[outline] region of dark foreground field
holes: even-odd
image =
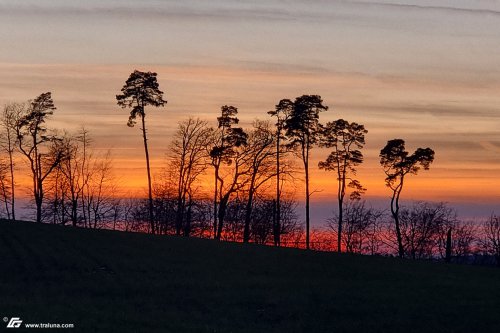
[[[106,231],[96,231],[20,222],[15,223],[3,222],[0,227],[0,317],[19,317],[25,322],[75,323],[74,330],[50,330],[46,331],[116,332],[500,332],[500,269],[486,267],[460,266],[382,258],[331,254],[214,242],[207,240],[174,238]],[[5,329],[6,324],[0,321],[0,330],[16,331],[33,331],[28,329]]]

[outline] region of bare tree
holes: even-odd
[[[132,128],[136,123],[137,115],[142,120],[142,133],[144,145],[146,161],[148,184],[149,214],[149,219],[151,226],[151,231],[154,235],[155,231],[153,217],[153,202],[152,185],[150,168],[149,153],[147,140],[145,119],[146,115],[145,111],[145,107],[149,105],[156,107],[164,106],[167,102],[163,97],[163,92],[159,89],[159,85],[156,78],[157,74],[150,72],[142,72],[135,70],[129,77],[122,89],[122,94],[116,96],[117,104],[123,108],[132,108],[127,125]]]
[[[179,123],[177,132],[174,134],[174,138],[169,152],[170,164],[169,162],[170,171],[175,174],[176,190],[176,234],[180,235],[182,230],[185,237],[190,235],[190,221],[188,212],[192,205],[193,197],[193,186],[198,179],[205,171],[208,166],[208,160],[207,147],[210,143],[211,131],[206,122],[199,119],[190,118]]]
[[[438,243],[439,251],[440,256],[448,262],[452,260],[459,262],[466,261],[474,252],[478,238],[478,231],[477,224],[473,222],[465,222],[458,219],[448,219],[440,232]]]
[[[90,228],[102,228],[107,221],[114,219],[115,197],[117,192],[115,180],[112,173],[112,158],[109,150],[103,157],[95,157],[91,167],[91,175],[88,179],[87,183],[81,197],[83,202],[82,209],[86,210],[85,217],[86,220],[85,225]]]
[[[10,202],[11,192],[10,183],[8,174],[9,170],[8,163],[6,163],[0,158],[0,202],[3,203],[0,209],[4,208],[7,218],[7,219],[11,220]]]
[[[286,122],[286,134],[290,141],[291,146],[299,148],[299,154],[303,162],[305,175],[305,199],[306,221],[306,249],[309,249],[310,209],[309,172],[309,163],[310,153],[312,149],[318,142],[320,129],[319,122],[319,113],[328,110],[328,107],[323,105],[323,101],[319,95],[303,95],[295,99],[292,110]]]
[[[424,202],[417,202],[410,207],[401,209],[400,222],[403,243],[403,247],[405,251],[405,255],[412,259],[429,259],[434,257],[437,252],[442,231],[448,226],[452,224],[457,220],[455,212],[443,203],[436,204]]]
[[[376,237],[379,230],[379,226],[380,220],[383,215],[382,212],[372,207],[367,207],[365,201],[354,200],[350,200],[343,206],[344,214],[343,218],[344,230],[341,237],[342,243],[348,253],[365,253],[374,254],[377,250]],[[327,221],[329,227],[338,238],[339,227],[338,229],[340,214],[338,214]]]
[[[433,259],[442,258],[447,260],[453,258],[458,261],[463,260],[473,252],[473,247],[476,240],[476,235],[475,227],[470,223],[464,223],[457,219],[456,211],[450,208],[444,203],[433,203],[420,201],[414,203],[410,206],[406,207],[401,207],[400,214],[400,227],[403,247],[405,256],[412,259]],[[387,228],[379,233],[383,237],[389,253],[393,251],[399,254],[399,243],[394,230],[394,223],[387,221]]]
[[[250,239],[250,225],[252,217],[254,198],[258,190],[271,179],[275,177],[277,170],[275,169],[276,159],[276,153],[274,149],[274,143],[275,139],[274,134],[271,130],[268,122],[255,121],[253,125],[253,129],[249,134],[246,147],[245,146],[246,161],[245,166],[247,170],[245,175],[247,186],[247,200],[246,205],[243,238],[243,242],[248,242]]]
[[[106,209],[113,205],[114,182],[111,173],[111,161],[109,151],[106,155],[95,154],[91,146],[91,139],[88,131],[83,128],[74,135],[66,133],[54,142],[51,154],[57,154],[62,150],[64,157],[47,179],[46,198],[44,216],[54,223],[65,224],[69,221],[73,226],[96,227],[98,221],[104,223],[102,216],[110,214],[102,214],[103,206],[100,202],[106,201]],[[98,218],[96,222],[96,211]]]
[[[367,131],[364,126],[356,123],[350,123],[342,119],[327,123],[327,125],[321,127],[321,138],[320,145],[324,147],[333,149],[325,161],[319,162],[318,167],[327,171],[335,171],[337,176],[337,190],[338,212],[337,227],[338,225],[337,238],[337,248],[338,252],[342,252],[342,238],[343,216],[344,200],[347,186],[353,190],[350,195],[351,200],[359,199],[366,189],[362,187],[361,183],[355,178],[357,172],[356,167],[360,165],[363,161],[363,157],[361,150],[365,143],[365,135]]]
[[[386,175],[386,186],[392,190],[391,205],[391,211],[395,224],[396,234],[398,245],[398,253],[399,257],[403,258],[405,253],[401,232],[399,216],[399,201],[401,193],[403,189],[405,177],[409,174],[417,174],[420,169],[428,170],[431,164],[434,160],[434,151],[429,148],[419,148],[411,155],[406,151],[404,140],[400,139],[389,140],[380,153],[380,163],[383,168]]]
[[[265,196],[257,196],[250,226],[250,234],[254,243],[261,244],[274,244],[274,217],[269,213],[275,206],[274,199],[264,195]],[[282,197],[282,219],[280,234],[280,238],[283,238],[286,245],[289,241],[293,241],[299,235],[303,233],[302,225],[299,224],[297,215],[295,211],[296,206],[296,202],[286,197]]]
[[[210,238],[210,234],[212,229],[212,223],[213,219],[212,215],[213,211],[213,203],[211,199],[207,197],[190,195],[189,197],[190,199],[187,209],[187,214],[186,218],[189,222],[189,224],[186,223],[186,227],[189,226],[189,230],[187,234],[202,238]],[[197,192],[197,189],[192,190]]]
[[[21,115],[25,114],[28,107],[27,103],[12,103],[4,106],[0,121],[0,126],[3,130],[0,134],[0,148],[8,155],[8,162],[9,180],[4,179],[5,182],[9,181],[10,194],[9,198],[10,204],[8,208],[6,206],[8,218],[14,220],[16,219],[15,198],[15,175],[14,171],[15,167],[14,156],[18,140],[16,132],[16,125],[19,121]],[[8,204],[6,200],[6,205]]]
[[[489,219],[484,222],[482,226],[482,231],[484,235],[481,244],[483,249],[485,253],[494,257],[497,266],[500,267],[500,218],[494,215],[492,215]]]
[[[64,225],[69,221],[68,204],[67,206],[68,191],[67,187],[68,183],[61,169],[61,164],[59,164],[46,180],[45,191],[46,192],[44,200],[42,214],[43,220],[53,224],[60,224]]]
[[[36,206],[36,222],[42,222],[42,205],[45,193],[43,185],[46,179],[59,164],[63,159],[65,155],[63,149],[57,150],[60,146],[58,143],[59,138],[53,135],[49,135],[45,126],[45,122],[48,117],[54,113],[55,107],[50,92],[42,94],[32,101],[27,111],[21,116],[16,124],[16,133],[18,140],[18,146],[20,151],[27,159],[29,163],[31,172],[33,187],[33,193]]]
[[[77,226],[79,219],[79,205],[82,194],[85,185],[84,181],[85,177],[83,172],[87,158],[85,149],[86,149],[88,142],[88,132],[84,129],[75,137],[65,135],[62,140],[62,147],[65,151],[66,158],[64,159],[59,167],[60,171],[64,177],[63,180],[67,190],[66,199],[69,204],[69,218],[73,226]]]
[[[178,200],[178,171],[172,168],[165,168],[156,182],[155,180],[153,189],[154,201],[154,217],[155,215],[154,223],[158,234],[176,234],[177,220],[178,212],[177,208]]]
[[[284,133],[285,127],[289,117],[293,110],[294,104],[290,99],[283,99],[275,106],[275,110],[267,112],[272,116],[277,118],[275,125],[276,129],[275,133],[276,137],[275,141],[276,143],[276,199],[274,224],[273,228],[274,242],[274,246],[280,246],[281,214],[281,186],[282,182],[280,177],[281,173],[281,158],[287,150],[285,145],[282,144],[282,140],[286,139]]]

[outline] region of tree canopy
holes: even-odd
[[[145,107],[149,105],[156,107],[164,106],[167,102],[167,101],[163,99],[163,91],[159,90],[159,85],[157,81],[157,73],[151,72],[143,72],[135,70],[130,75],[125,84],[121,90],[122,94],[116,95],[117,104],[123,108],[132,108],[127,125],[133,127],[136,123],[137,116],[141,117],[145,117]]]

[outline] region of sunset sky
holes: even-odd
[[[379,202],[391,194],[384,184],[384,175],[378,163],[378,153],[388,140],[398,138],[406,139],[408,149],[431,146],[437,154],[430,171],[411,178],[403,194],[403,200],[429,200],[449,202],[465,216],[490,215],[500,198],[500,0],[347,1],[308,0],[199,1],[37,0],[0,0],[0,104],[31,99],[43,92],[51,91],[57,108],[49,126],[74,130],[84,125],[94,137],[94,146],[99,149],[112,148],[117,172],[128,191],[144,193],[146,186],[143,145],[138,127],[133,129],[126,127],[128,111],[118,108],[115,97],[133,69],[155,71],[168,102],[164,109],[146,110],[153,167],[157,172],[164,163],[168,144],[177,122],[191,115],[214,122],[223,104],[238,106],[243,126],[249,126],[255,118],[265,119],[269,110],[282,98],[292,98],[304,94],[320,94],[331,109],[320,117],[322,122],[340,118],[365,124],[368,131],[364,163],[359,170],[359,179],[368,189],[367,198]],[[311,189],[321,191],[313,197],[319,208],[333,202],[334,175],[314,169]],[[312,164],[326,157],[328,151],[314,150]],[[297,198],[302,200],[302,184],[297,184]]]

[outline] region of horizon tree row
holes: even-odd
[[[167,102],[159,88],[156,73],[133,71],[116,99],[119,107],[131,109],[127,125],[133,127],[139,117],[145,152],[148,184],[147,215],[143,215],[143,204],[136,200],[134,209],[123,208],[120,200],[109,195],[114,186],[109,155],[95,156],[91,150],[89,133],[85,130],[72,135],[47,128],[45,123],[56,109],[50,91],[26,103],[13,103],[5,106],[2,118],[0,177],[0,192],[7,218],[15,220],[15,154],[21,155],[28,164],[32,182],[31,192],[36,210],[35,220],[97,228],[106,221],[113,220],[113,229],[124,219],[118,211],[127,211],[126,216],[147,217],[148,227],[139,229],[154,233],[170,233],[191,236],[193,226],[202,226],[195,232],[221,241],[229,236],[244,242],[256,241],[257,225],[268,225],[274,246],[279,246],[283,235],[291,225],[295,233],[302,227],[289,218],[285,227],[284,214],[294,215],[290,210],[295,204],[285,189],[290,188],[296,178],[297,170],[293,162],[294,158],[302,160],[305,188],[305,248],[310,249],[310,197],[315,192],[310,190],[310,161],[312,149],[316,147],[332,149],[326,159],[318,163],[318,169],[334,172],[337,184],[336,251],[351,251],[358,246],[353,244],[348,215],[357,210],[367,223],[378,214],[363,215],[358,206],[366,189],[356,177],[357,169],[363,162],[363,149],[367,132],[364,125],[340,119],[324,124],[320,122],[320,113],[329,110],[319,95],[303,95],[293,99],[282,99],[269,114],[276,122],[256,120],[248,130],[239,126],[238,109],[231,105],[223,105],[214,128],[205,120],[193,118],[180,122],[168,152],[169,159],[159,180],[154,182],[151,172],[146,123],[146,106],[163,107]],[[380,152],[380,163],[386,175],[386,185],[392,192],[390,208],[399,257],[420,257],[413,251],[408,252],[408,242],[405,238],[404,211],[399,207],[405,176],[429,169],[434,159],[435,152],[429,148],[419,148],[412,154],[406,151],[404,139],[392,139]],[[212,194],[205,186],[209,172],[213,175]],[[206,213],[206,203],[211,194],[213,199],[210,215]],[[211,219],[211,227],[207,229],[206,217]]]

